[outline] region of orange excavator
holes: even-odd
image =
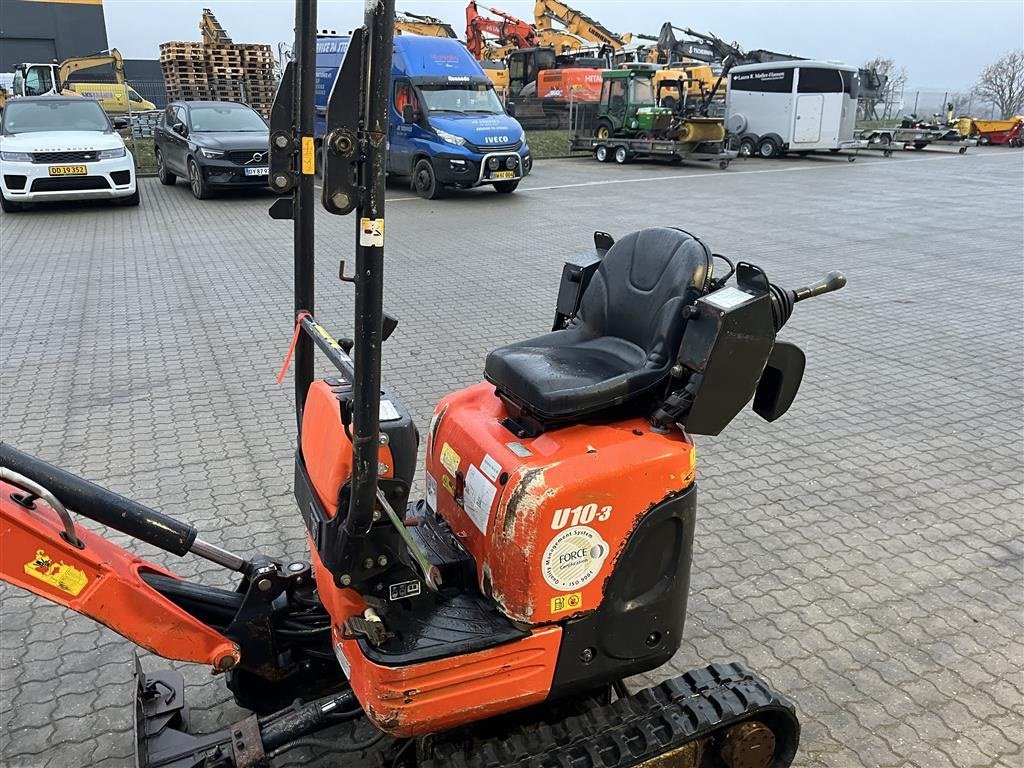
[[[295,450],[291,477],[280,479],[279,492],[294,491],[309,558],[232,553],[200,537],[198,529],[0,442],[0,580],[93,618],[154,654],[211,667],[250,715],[217,733],[191,733],[182,673],[137,669],[135,761],[140,768],[263,768],[288,749],[311,746],[332,756],[337,768],[355,768],[357,753],[380,744],[377,764],[401,768],[668,768],[791,768],[801,732],[795,705],[742,663],[710,664],[633,693],[625,681],[668,663],[683,642],[697,511],[695,435],[719,435],[750,402],[756,414],[773,423],[791,407],[805,372],[805,355],[796,344],[776,338],[797,304],[846,284],[839,272],[794,291],[773,283],[759,266],[721,257],[694,235],[673,227],[649,227],[618,238],[595,232],[593,250],[564,264],[550,332],[491,350],[483,366],[482,382],[443,397],[421,434],[402,400],[382,382],[383,347],[398,322],[384,311],[386,175],[395,0],[367,2],[363,26],[354,30],[325,109],[321,203],[328,215],[354,214],[354,269],[338,275],[352,290],[352,337],[336,339],[315,316],[315,239],[316,0],[296,2],[296,59],[287,64],[270,116],[269,185],[279,195],[270,217],[291,222],[294,260]],[[236,589],[181,578],[83,524],[82,517],[175,555],[193,554],[234,573]],[[227,493],[211,511],[246,541],[253,535]],[[361,741],[328,726],[347,722],[373,734]],[[319,237],[321,250],[346,255],[338,236]],[[425,498],[410,497],[421,456]]]
[[[576,35],[555,30],[539,30],[527,22],[495,8],[486,9],[493,17],[485,16],[479,12],[476,2],[471,0],[466,9],[467,25],[467,46],[478,60],[505,61],[509,79],[509,96],[527,100],[542,99],[549,108],[538,114],[545,126],[556,127],[560,120],[557,113],[551,107],[565,108],[570,99],[591,102],[600,98],[601,73],[608,65],[607,56],[600,51],[586,51],[587,42]],[[532,123],[529,114],[518,115]],[[487,36],[495,40],[496,44],[488,42]]]

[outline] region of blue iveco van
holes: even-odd
[[[489,79],[463,44],[453,39],[402,34],[394,39],[388,163],[388,173],[410,178],[418,194],[430,200],[439,196],[446,185],[467,188],[490,183],[498,192],[511,193],[531,170],[532,160],[523,129],[517,121],[506,113]],[[316,136],[321,139],[325,132],[326,104],[348,45],[348,37],[321,36],[317,44],[316,103]]]

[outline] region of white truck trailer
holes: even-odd
[[[867,142],[855,137],[859,76],[857,67],[811,60],[794,60],[735,66],[729,73],[726,109],[726,125],[732,144],[742,156],[775,157],[788,153],[803,154],[818,151],[858,150],[867,146]]]

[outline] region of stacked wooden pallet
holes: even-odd
[[[172,100],[197,100],[210,98],[207,67],[203,44],[192,42],[169,42],[160,45],[160,58],[162,71],[168,96]]]
[[[172,41],[160,45],[160,57],[168,98],[172,100],[195,100],[206,99],[245,102],[264,115],[268,117],[276,90],[273,55],[270,46],[259,44],[207,43]]]

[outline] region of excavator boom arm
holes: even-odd
[[[536,0],[534,12],[535,16],[535,25],[538,30],[553,29],[552,21],[558,21],[567,32],[590,42],[609,45],[617,52],[632,40],[632,34],[616,34],[592,18],[557,0]]]
[[[109,51],[87,56],[71,58],[64,61],[60,64],[57,73],[60,89],[64,86],[71,74],[80,70],[111,64],[117,83],[122,85],[126,82],[123,57],[116,48]]]
[[[466,8],[466,30],[467,46],[477,59],[501,57],[509,51],[518,48],[531,48],[537,45],[536,31],[533,26],[517,18],[493,8],[487,8],[490,12],[500,15],[500,19],[490,18],[479,13],[476,3],[471,0]],[[497,39],[500,45],[496,46],[485,39],[485,34]]]

